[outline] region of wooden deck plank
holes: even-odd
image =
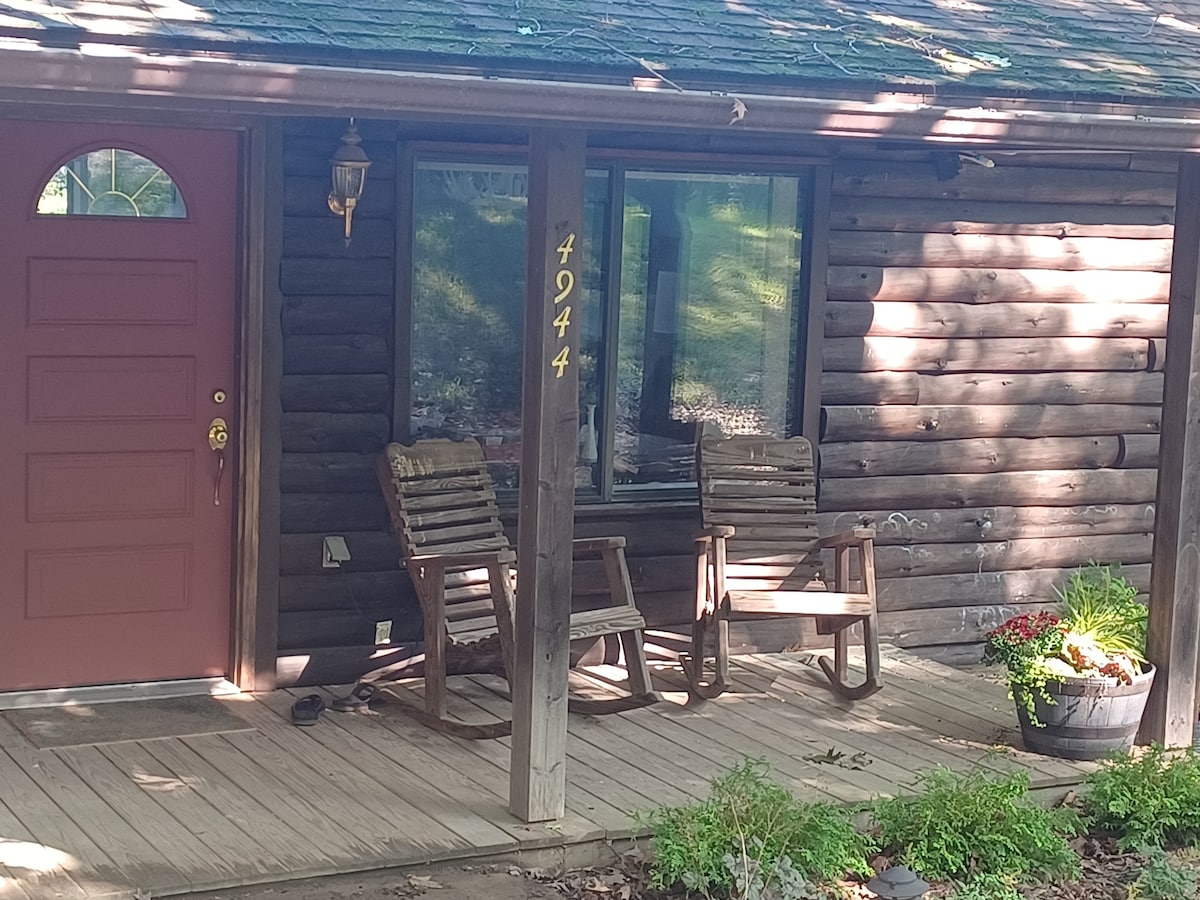
[[[869,737],[864,731],[855,728],[856,723],[862,723],[862,729],[871,726],[870,737],[882,745],[880,753],[885,759],[891,756],[915,772],[941,766],[957,770],[977,766],[997,772],[1011,771],[1014,763],[996,755],[990,746],[975,747],[930,740],[927,732],[903,721],[889,721],[889,717],[880,716],[882,711],[900,706],[899,701],[882,698],[882,692],[866,700],[848,703],[830,694],[823,696],[821,689],[801,673],[771,666],[754,657],[741,659],[742,667],[765,681],[768,692],[800,710],[807,717],[834,720],[843,724],[855,740]]]
[[[464,773],[466,781],[478,785],[506,807],[508,790],[509,747],[502,740],[461,741],[428,729],[385,704],[380,710],[379,723],[413,748],[428,755],[433,755]],[[562,831],[581,840],[603,839],[630,822],[627,815],[604,801],[582,790],[576,790],[567,797],[567,811],[561,826]],[[522,846],[545,846],[563,842],[556,825],[519,825],[523,832]],[[478,714],[478,709],[458,698],[451,692],[448,698],[448,708],[452,714]]]
[[[94,816],[80,815],[78,807],[90,808],[100,805],[100,800],[48,751],[35,751],[18,732],[0,718],[0,791],[10,808],[40,843],[70,855],[77,862],[70,875],[87,892],[136,886],[135,878],[159,874],[145,871],[144,864],[121,845],[114,846],[99,833],[104,828]],[[139,837],[133,853],[145,849],[151,861],[162,858]],[[166,870],[164,880],[177,883],[183,880],[176,871]],[[120,831],[129,831],[122,819]],[[53,765],[43,768],[43,759]]]
[[[829,691],[827,686],[801,685],[795,688],[775,689],[774,676],[748,671],[741,664],[733,673],[733,684],[746,692],[740,696],[749,707],[763,710],[758,725],[766,734],[774,733],[776,742],[793,742],[798,734],[818,736],[816,756],[844,754],[851,757],[862,753],[864,766],[862,770],[848,769],[835,763],[823,764],[828,779],[856,787],[856,799],[861,800],[880,794],[888,794],[915,783],[914,771],[941,763],[954,762],[943,755],[932,755],[932,759],[911,754],[920,741],[887,734],[874,727],[869,732],[858,727],[858,721],[832,700],[835,714],[832,718],[821,709],[821,702],[809,696],[810,692]]]
[[[624,801],[642,803],[642,796],[630,793],[614,797],[612,780],[600,777],[592,770],[586,767],[576,770],[578,777],[572,778],[576,793],[590,805],[603,804],[615,809],[615,819],[607,821],[603,829],[609,837],[623,834],[631,827],[632,817]],[[493,693],[472,686],[467,679],[460,679],[457,690],[448,697],[449,708],[453,714],[476,720],[500,716],[508,704]],[[474,751],[491,744],[490,751],[500,753],[498,761],[507,779],[511,758],[511,738],[502,738],[495,741],[477,741],[467,742]],[[593,820],[593,815],[584,812],[582,805],[573,805],[568,799],[568,807],[584,820]],[[569,766],[568,777],[573,777]]]
[[[638,725],[654,732],[672,744],[695,748],[702,755],[705,748],[714,745],[726,747],[739,762],[742,758],[766,758],[776,773],[786,777],[801,798],[812,801],[857,802],[870,798],[872,792],[895,787],[897,782],[887,777],[909,780],[911,773],[884,760],[882,766],[853,770],[844,770],[808,761],[804,757],[820,757],[831,749],[852,756],[858,748],[845,745],[842,734],[815,730],[809,722],[804,729],[793,729],[787,735],[764,724],[779,711],[779,703],[764,696],[742,693],[693,706],[681,706],[664,710],[659,716],[636,719]]]
[[[4,792],[0,790],[0,898],[18,900],[78,900],[84,896],[84,891],[70,876],[68,869],[44,858],[46,853],[55,854],[54,848],[45,848],[3,801]],[[0,753],[0,766],[5,765],[6,757]],[[0,775],[0,785],[5,783]]]
[[[336,780],[348,792],[346,799],[373,812],[392,824],[393,830],[402,832],[410,847],[397,855],[401,858],[408,855],[429,861],[446,857],[464,849],[464,843],[458,835],[436,822],[412,804],[397,797],[384,797],[375,778],[360,770],[358,766],[331,752],[306,732],[311,729],[300,729],[290,723],[291,698],[285,691],[257,696],[257,703],[236,703],[236,712],[251,721],[264,734],[300,759],[321,767],[331,780]]]
[[[332,727],[313,727],[309,733],[313,739],[344,760],[346,765],[355,767],[376,781],[380,788],[388,791],[402,802],[410,803],[429,819],[453,833],[460,839],[445,851],[450,857],[465,848],[483,852],[498,852],[515,847],[515,840],[482,817],[480,813],[458,803],[430,783],[429,778],[415,775],[392,759],[395,748],[381,748],[360,738],[345,721],[349,716],[331,711],[323,716],[323,723]],[[284,692],[296,700],[296,692]],[[312,692],[306,689],[300,695]]]
[[[695,795],[668,781],[662,782],[646,778],[640,771],[631,768],[625,760],[615,754],[587,743],[569,730],[567,749],[569,777],[571,781],[600,796],[611,799],[631,816],[640,811],[646,811],[665,804],[679,804],[691,802]],[[506,700],[473,677],[465,680],[456,693],[486,710],[495,710],[507,705]]]
[[[1093,763],[1071,761],[1029,753],[1020,742],[1020,731],[1011,700],[1005,696],[1005,688],[969,671],[951,669],[935,662],[926,667],[926,661],[893,651],[883,654],[884,672],[904,678],[904,704],[917,717],[909,719],[921,724],[931,734],[941,738],[950,737],[957,733],[956,728],[979,728],[981,742],[1000,743],[1012,749],[1015,756],[1030,770],[1032,781],[1074,779],[1096,767]],[[786,665],[794,664],[795,656],[781,655],[777,662]]]
[[[277,773],[249,758],[220,735],[203,735],[183,739],[182,743],[241,790],[253,796],[276,817],[291,824],[317,845],[344,871],[362,860],[374,858],[377,851],[375,846],[362,838],[350,827],[336,821],[325,811],[319,810],[307,801],[302,786],[294,783],[289,784],[277,777]]]
[[[885,649],[885,691],[852,705],[835,697],[804,655],[735,657],[732,692],[701,704],[670,703],[599,718],[569,717],[566,817],[549,825],[524,825],[506,810],[512,740],[464,741],[424,728],[389,702],[370,715],[327,712],[314,728],[298,729],[288,721],[294,694],[283,692],[228,704],[253,731],[40,752],[0,720],[0,840],[30,840],[75,855],[78,867],[35,878],[0,855],[0,900],[128,900],[132,887],[164,892],[476,856],[497,850],[563,846],[644,834],[645,826],[633,813],[707,796],[710,779],[745,757],[763,757],[801,799],[852,802],[911,786],[917,772],[940,763],[955,769],[1028,770],[1034,783],[1080,778],[1090,766],[1013,751],[996,755],[992,744],[1015,742],[1015,717],[996,682]],[[505,682],[479,675],[455,680],[447,701],[452,714],[479,722],[508,716]],[[861,771],[812,761],[831,748],[848,755],[863,751],[873,762]],[[684,700],[678,672],[658,670],[655,686],[673,689],[672,700]],[[597,697],[612,691],[601,671],[584,686]],[[190,836],[193,846],[174,852]]]
[[[149,843],[169,858],[193,887],[198,888],[236,877],[236,866],[206,850],[202,840],[168,812],[142,787],[132,779],[136,771],[124,771],[96,746],[62,748],[54,753],[113,810],[119,810],[122,818]]]
[[[146,742],[146,749],[164,765],[177,774],[185,773],[193,779],[194,791],[223,812],[232,825],[254,838],[243,847],[239,862],[246,871],[247,880],[260,881],[277,873],[299,870],[325,874],[336,872],[337,868],[327,854],[298,829],[275,816],[252,795],[243,791],[230,781],[218,770],[180,741]]]

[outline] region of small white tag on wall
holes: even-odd
[[[392,628],[392,620],[384,620],[375,623],[375,644],[377,645],[390,643],[390,639]]]

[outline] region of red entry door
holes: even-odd
[[[22,689],[224,675],[229,670],[233,481],[236,426],[235,342],[238,143],[232,133],[117,126],[0,121],[0,371],[0,690]],[[209,422],[222,417],[231,436],[219,485],[217,453],[209,448]]]

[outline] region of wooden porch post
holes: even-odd
[[[1173,251],[1156,512],[1152,565],[1148,656],[1158,669],[1141,729],[1141,738],[1176,747],[1191,744],[1196,713],[1196,685],[1200,639],[1200,306],[1196,303],[1200,287],[1200,157],[1186,156],[1180,158],[1176,197],[1176,222]]]
[[[513,736],[510,775],[510,810],[527,822],[559,819],[564,812],[567,720],[568,632],[571,600],[574,480],[579,428],[578,393],[578,329],[581,277],[585,137],[580,131],[540,130],[531,133],[529,149],[527,294],[525,317],[522,436],[518,531],[518,592],[515,617],[515,656],[510,681],[513,703]]]

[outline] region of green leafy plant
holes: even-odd
[[[992,875],[1014,878],[1062,878],[1078,873],[1079,860],[1066,840],[1079,832],[1079,817],[1070,809],[1047,810],[1028,797],[1029,780],[1026,771],[997,777],[980,771],[962,775],[942,768],[921,775],[916,794],[875,801],[872,808],[880,847],[927,878],[950,880]]]
[[[1060,602],[1059,613],[1024,614],[1011,618],[986,635],[984,662],[1005,664],[1010,693],[1020,704],[1032,724],[1040,726],[1035,709],[1035,697],[1052,706],[1055,702],[1046,689],[1047,682],[1073,677],[1110,678],[1127,683],[1140,673],[1145,651],[1147,608],[1137,600],[1137,589],[1119,574],[1118,567],[1093,563],[1072,573],[1064,587],[1055,589]]]
[[[1170,752],[1156,744],[1139,755],[1115,756],[1087,778],[1087,789],[1082,797],[1083,811],[1094,828],[1114,835],[1123,849],[1143,847],[1194,846],[1200,841],[1200,755],[1192,748]]]
[[[1142,870],[1128,892],[1129,900],[1194,900],[1197,896],[1197,877],[1195,873],[1186,870],[1174,862],[1170,855],[1157,847],[1146,850],[1147,864]]]
[[[651,873],[653,887],[668,888],[677,885],[706,898],[725,896],[741,900],[769,897],[796,900],[807,896],[808,882],[825,883],[844,877],[847,872],[867,873],[868,839],[855,831],[848,809],[824,803],[806,803],[796,800],[787,789],[768,777],[766,764],[760,760],[748,760],[713,780],[709,797],[697,804],[659,809],[651,815],[655,858]]]
[[[1124,655],[1137,662],[1144,662],[1148,608],[1137,600],[1137,589],[1121,576],[1117,567],[1094,564],[1071,574],[1065,587],[1056,591],[1062,606],[1062,616],[1068,624],[1070,633],[1092,644],[1108,655]]]
[[[953,892],[946,900],[1022,900],[1022,895],[1010,879],[993,873],[972,876],[965,882],[957,884]]]

